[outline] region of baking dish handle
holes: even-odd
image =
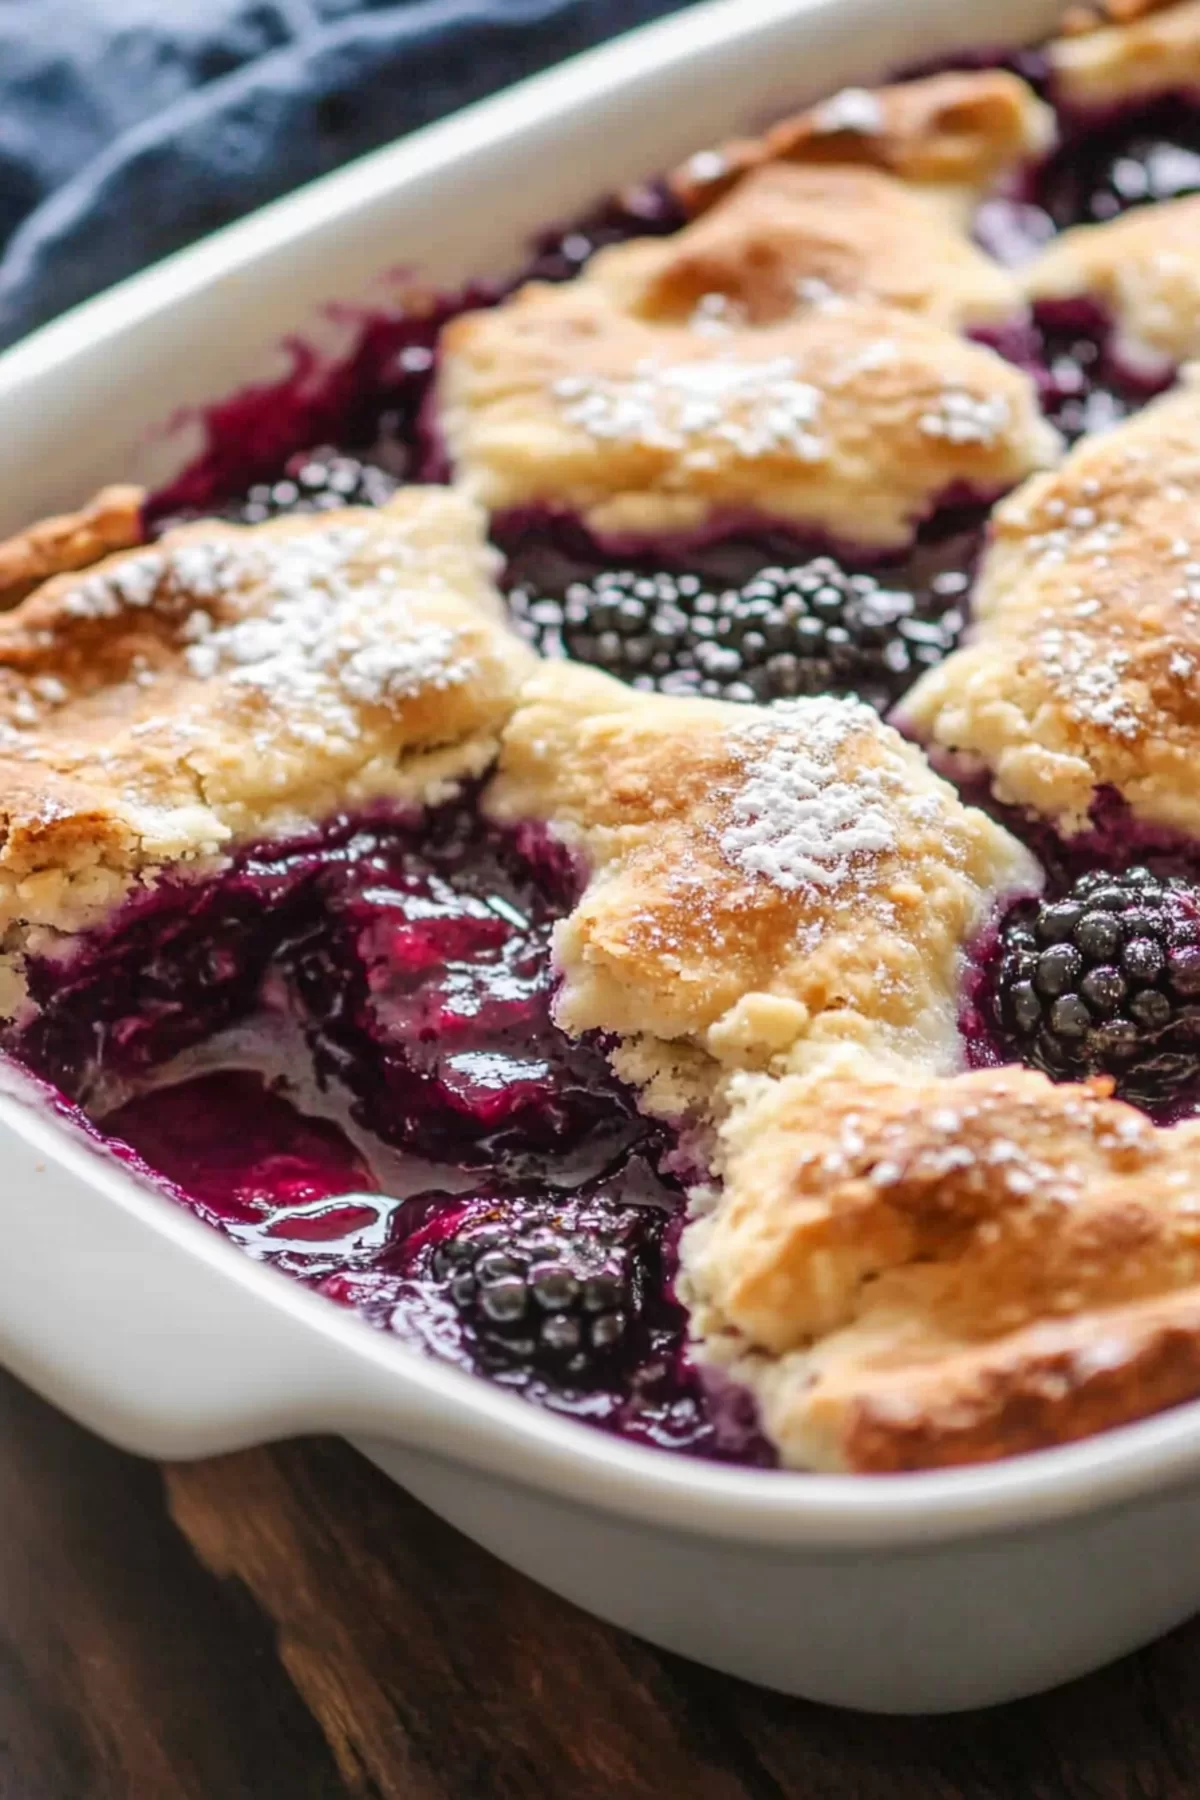
[[[254,1265],[205,1226],[139,1183],[110,1158],[55,1121],[6,1096],[0,1098],[0,1361],[70,1415],[126,1448],[166,1458],[207,1454],[306,1430],[353,1428],[419,1438],[440,1410],[436,1386],[407,1373],[398,1346],[379,1343],[360,1325],[286,1278]]]

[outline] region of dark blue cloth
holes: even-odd
[[[0,345],[7,344],[87,295],[320,173],[551,63],[675,7],[678,0],[277,0],[0,0]]]

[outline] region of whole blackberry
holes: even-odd
[[[433,1248],[428,1274],[445,1289],[471,1336],[480,1360],[492,1367],[534,1369],[555,1381],[588,1388],[606,1385],[631,1352],[659,1258],[665,1214],[660,1208],[624,1206],[599,1198],[567,1200],[496,1201],[470,1214]]]
[[[955,645],[963,623],[962,611],[948,601],[966,588],[963,576],[941,577],[940,611],[923,614],[911,592],[887,588],[872,574],[848,574],[831,557],[818,557],[801,566],[766,568],[740,587],[710,592],[697,575],[612,571],[569,585],[562,600],[539,596],[522,586],[510,593],[510,607],[526,635],[543,654],[585,662],[643,689],[758,703],[820,693],[853,694],[884,711],[894,704],[922,670],[940,661]]]
[[[255,484],[242,499],[229,508],[227,516],[239,523],[254,524],[285,515],[320,512],[352,506],[380,506],[392,496],[399,483],[383,468],[326,446],[298,453],[287,462],[283,476],[272,482]]]
[[[1057,1079],[1075,1079],[1100,1072],[1114,1076],[1119,1095],[1149,1106],[1161,1105],[1200,1072],[1200,889],[1180,877],[1159,877],[1144,867],[1134,867],[1119,875],[1093,871],[1079,877],[1063,897],[1018,905],[1003,924],[994,992],[996,1019],[1023,1061]]]

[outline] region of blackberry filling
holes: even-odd
[[[504,840],[460,811],[433,820],[429,837],[418,842],[386,830],[361,829],[321,873],[319,906],[310,925],[282,949],[281,964],[295,984],[319,1072],[350,1090],[355,1117],[384,1140],[416,1153],[474,1167],[577,1143],[595,1130],[629,1131],[634,1117],[597,1047],[568,1040],[553,1024],[550,932],[564,900],[562,871],[551,870],[549,886],[533,879]]]
[[[965,619],[958,601],[968,584],[964,575],[947,571],[933,578],[933,597],[944,610],[921,606],[914,594],[869,573],[850,574],[827,555],[791,568],[766,568],[739,587],[713,592],[697,575],[611,571],[569,584],[562,600],[539,595],[525,585],[512,589],[508,601],[523,631],[541,653],[587,663],[643,689],[758,703],[823,693],[857,696],[885,712],[924,670],[939,662],[956,644]]]
[[[1034,312],[1039,343],[1036,372],[1043,410],[1071,444],[1086,434],[1107,430],[1135,412],[1171,384],[1171,375],[1156,379],[1131,369],[1114,353],[1112,328],[1102,309],[1085,299],[1039,303]]]
[[[227,509],[227,516],[241,524],[257,524],[274,517],[321,512],[351,506],[376,506],[384,504],[396,490],[399,481],[385,468],[325,446],[290,457],[280,479],[253,485],[244,498]]]
[[[664,180],[656,180],[626,191],[623,195],[604,201],[580,218],[540,233],[534,241],[532,258],[511,285],[515,287],[532,280],[556,282],[574,279],[598,250],[634,237],[666,236],[680,229],[687,221],[685,211]]]
[[[138,1096],[104,1118],[105,1134],[127,1145],[195,1211],[253,1257],[308,1282],[375,1259],[386,1242],[398,1202],[374,1192],[377,1183],[365,1157],[334,1121],[305,1114],[258,1072],[224,1069]]]
[[[1087,434],[1108,430],[1136,412],[1172,384],[1173,373],[1169,370],[1160,376],[1133,367],[1115,351],[1112,321],[1101,306],[1083,296],[1076,298],[1038,302],[1028,323],[980,333],[980,338],[1008,360],[1025,369],[1038,385],[1040,408],[1071,445]]]
[[[1077,1079],[1096,1074],[1112,1075],[1119,1095],[1149,1107],[1163,1106],[1200,1075],[1200,890],[1190,881],[1136,867],[1117,875],[1094,871],[1079,876],[1061,897],[1018,905],[1003,924],[993,999],[996,1022],[1022,1061],[1057,1079]]]
[[[1123,108],[1109,124],[1097,125],[1085,119],[1075,122],[1061,147],[1048,159],[1037,180],[1034,197],[1059,230],[1079,223],[1104,223],[1133,208],[1200,192],[1200,115],[1192,98],[1173,95],[1139,107]]]
[[[71,1099],[82,1101],[98,1135],[241,1248],[436,1356],[485,1373],[528,1398],[632,1439],[694,1454],[772,1465],[750,1401],[738,1391],[713,1401],[686,1357],[686,1320],[669,1287],[682,1194],[649,1160],[660,1144],[594,1046],[572,1043],[551,1022],[550,926],[571,904],[577,877],[562,852],[535,832],[505,833],[488,826],[469,798],[413,819],[342,822],[308,840],[245,851],[220,875],[164,882],[77,944],[73,957],[29,964],[41,1016],[9,1033],[5,1047]],[[438,1168],[397,1159],[390,1145],[438,1158]],[[481,1163],[490,1167],[486,1186],[453,1191]],[[313,1072],[289,1018],[307,1034],[319,1080]],[[399,1198],[433,1176],[443,1188]]]
[[[111,926],[82,939],[71,959],[32,959],[26,974],[38,1011],[26,1026],[9,1032],[5,1047],[70,1097],[93,1109],[112,1106],[193,1047],[252,1020],[294,1015],[307,1036],[319,1076],[334,1091],[349,1093],[355,1118],[387,1143],[465,1167],[575,1146],[602,1125],[608,1142],[641,1129],[633,1108],[596,1045],[568,1040],[551,1019],[550,928],[572,902],[574,875],[555,846],[491,830],[468,801],[433,811],[414,822],[387,820],[334,827],[322,838],[247,851],[213,880],[170,880],[123,908]]]
[[[742,1389],[702,1382],[686,1353],[686,1318],[670,1287],[681,1196],[642,1155],[634,1153],[580,1187],[558,1190],[542,1178],[455,1193],[427,1192],[402,1203],[390,1242],[371,1267],[350,1268],[321,1282],[320,1292],[430,1353],[481,1374],[539,1404],[658,1448],[766,1467],[776,1464],[775,1453],[760,1433],[753,1403]]]
[[[306,845],[287,850],[248,851],[221,878],[211,881],[168,880],[122,909],[112,927],[88,934],[71,960],[32,959],[26,968],[29,990],[38,1010],[24,1029],[9,1034],[8,1048],[72,1099],[86,1106],[103,1103],[110,1086],[120,1091],[139,1085],[159,1067],[253,1013],[282,939],[312,918],[312,879],[322,857],[318,846]]]
[[[584,1186],[555,1188],[544,1180],[462,1193],[431,1191],[401,1201],[384,1194],[365,1154],[335,1122],[302,1111],[282,1090],[248,1069],[223,1069],[138,1096],[103,1118],[102,1132],[119,1152],[132,1151],[184,1203],[246,1252],[429,1353],[490,1377],[531,1400],[641,1442],[679,1451],[771,1467],[776,1459],[758,1429],[753,1403],[738,1389],[708,1395],[687,1358],[685,1315],[670,1293],[671,1245],[681,1199],[642,1155],[630,1156]]]

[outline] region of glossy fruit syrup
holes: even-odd
[[[216,877],[165,882],[78,944],[67,960],[34,962],[28,973],[37,1019],[11,1035],[7,1049],[76,1104],[106,1141],[129,1148],[172,1194],[245,1250],[413,1344],[548,1406],[639,1440],[700,1454],[770,1462],[748,1406],[704,1387],[687,1355],[685,1318],[671,1287],[683,1193],[661,1166],[669,1146],[612,1076],[599,1044],[569,1040],[553,1023],[550,931],[577,891],[573,866],[540,832],[501,833],[482,821],[471,796],[420,818],[343,821],[311,840],[245,852]]]

